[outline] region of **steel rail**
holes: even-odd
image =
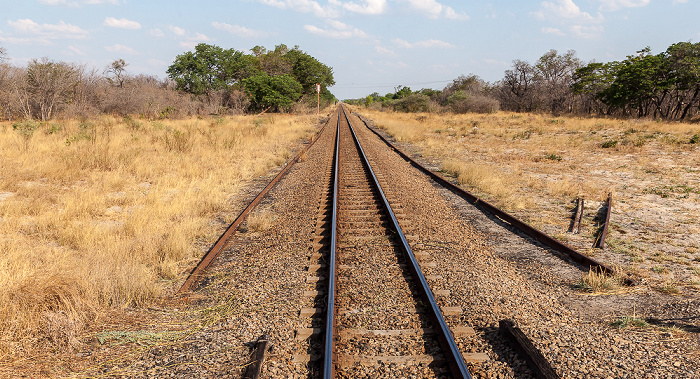
[[[376,135],[387,145],[412,165],[430,177],[439,184],[486,212],[501,219],[523,233],[538,241],[546,246],[567,256],[576,262],[591,269],[599,270],[610,275],[614,275],[618,272],[612,268],[601,263],[590,257],[579,252],[567,245],[546,234],[482,199],[459,187],[448,180],[428,169],[416,161],[394,145],[374,129],[370,128],[366,121],[362,120],[366,127]],[[637,284],[630,276],[622,279],[628,285],[635,285]]]
[[[185,281],[176,294],[179,295],[192,289],[204,275],[205,272],[226,246],[229,240],[247,218],[250,213],[262,200],[267,194],[282,178],[310,147],[313,146],[325,129],[329,122],[327,122],[312,138],[311,142],[302,149],[296,156],[286,163],[284,169],[275,176],[268,184],[248,205],[226,229],[216,242],[193,269],[190,273]]]
[[[415,279],[416,277],[420,284],[419,290],[423,299],[429,304],[430,313],[430,317],[434,324],[439,325],[439,331],[438,335],[443,347],[443,353],[445,354],[451,368],[453,377],[458,378],[471,378],[470,374],[459,349],[445,320],[426,279],[421,270],[417,260],[405,236],[378,180],[368,160],[342,104],[341,109],[343,114],[346,119],[356,145],[359,151],[363,163],[371,175],[373,183],[381,198],[384,206],[390,217],[392,225],[400,239],[405,253],[410,262],[409,268]]]
[[[323,370],[323,378],[330,379],[335,376],[334,354],[335,314],[335,307],[334,307],[336,287],[336,244],[337,230],[336,226],[338,205],[338,177],[340,118],[339,113],[337,123],[333,165],[333,200],[331,224],[331,236],[330,247],[329,268],[327,298],[327,304],[324,341]]]

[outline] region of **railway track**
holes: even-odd
[[[322,377],[408,377],[412,376],[470,378],[464,357],[458,348],[454,338],[470,338],[474,333],[470,327],[448,327],[442,313],[457,314],[462,310],[455,307],[439,307],[409,243],[410,237],[403,234],[400,224],[402,217],[401,205],[388,200],[381,187],[381,177],[373,171],[352,128],[349,119],[341,106],[338,115],[333,169],[326,173],[330,190],[321,197],[319,230],[325,253],[316,255],[321,260],[311,268],[326,273],[327,282],[324,297],[319,297],[319,307],[304,311],[310,315],[317,315],[315,323],[317,328],[298,332],[302,339],[316,332],[323,335],[322,351],[316,353],[316,357],[321,358]],[[480,354],[467,354],[467,360],[481,359]],[[310,280],[322,279],[318,274]],[[438,295],[450,295],[443,290]]]

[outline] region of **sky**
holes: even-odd
[[[296,46],[333,69],[336,85],[329,89],[339,99],[359,98],[375,92],[382,94],[393,93],[398,86],[407,86],[414,90],[425,88],[442,89],[458,76],[474,74],[489,82],[499,81],[515,59],[533,62],[553,48],[562,54],[573,49],[582,61],[606,62],[623,59],[648,46],[657,54],[675,42],[700,42],[700,0],[551,0],[547,1],[505,0],[458,1],[448,0],[148,0],[0,0],[0,43],[12,65],[23,66],[33,59],[47,58],[51,60],[80,63],[101,70],[118,58],[127,61],[127,74],[143,74],[166,78],[166,71],[177,55],[192,50],[197,43],[206,43],[250,53],[251,47],[262,46],[271,50],[277,45]]]

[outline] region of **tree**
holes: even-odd
[[[119,87],[123,87],[126,76],[125,70],[128,65],[123,59],[117,59],[107,66],[104,72],[109,82]]]
[[[27,90],[30,95],[29,100],[32,102],[26,105],[32,108],[37,108],[42,121],[49,120],[57,107],[68,100],[69,95],[75,88],[79,81],[79,70],[76,66],[63,62],[53,62],[44,58],[41,60],[33,60],[28,64],[26,76],[27,84]]]
[[[258,71],[253,57],[248,56],[234,49],[224,49],[218,46],[201,43],[195,47],[195,52],[188,52],[178,55],[172,65],[168,68],[167,73],[169,77],[177,83],[177,89],[197,95],[207,94],[215,90],[225,90],[254,74]]]
[[[535,80],[538,84],[537,88],[538,92],[537,96],[544,107],[548,108],[552,114],[557,114],[565,110],[569,112],[573,110],[573,100],[572,93],[570,88],[574,81],[573,78],[576,70],[582,66],[582,62],[576,57],[575,51],[569,50],[565,55],[559,55],[557,50],[552,49],[539,58],[537,62],[534,66],[535,72]]]
[[[298,82],[302,85],[304,94],[312,94],[316,92],[315,84],[320,84],[323,90],[335,84],[333,76],[332,68],[320,62],[316,59],[300,50],[297,46],[289,51],[285,54],[285,58],[292,64],[292,73]]]
[[[534,111],[538,105],[535,100],[536,90],[536,77],[534,67],[525,61],[519,60],[514,60],[512,69],[506,71],[504,79],[499,83],[500,89],[498,93],[499,100],[505,108],[520,112]]]
[[[275,76],[271,76],[264,72],[261,72],[256,75],[242,80],[246,90],[250,96],[252,101],[251,106],[255,111],[264,111],[274,107],[276,110],[287,109],[297,100],[301,97],[303,88],[301,84],[293,77],[287,74]]]

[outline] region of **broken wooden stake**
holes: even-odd
[[[603,226],[602,230],[600,234],[595,243],[594,247],[597,248],[603,249],[605,245],[604,242],[608,232],[609,222],[611,213],[612,201],[612,192],[610,192],[608,197],[607,204],[605,220]]]
[[[263,363],[265,358],[266,353],[270,346],[269,337],[266,335],[261,335],[255,343],[254,351],[251,356],[251,360],[248,364],[246,369],[241,379],[257,379],[260,377]]]

